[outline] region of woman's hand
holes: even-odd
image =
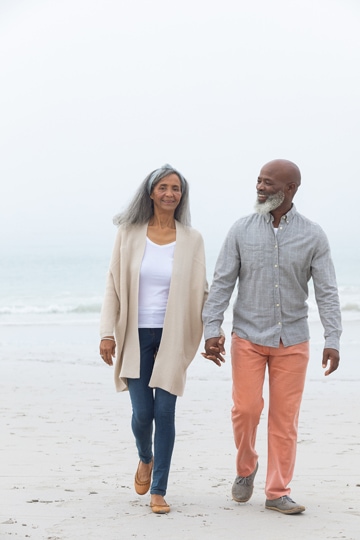
[[[212,361],[220,367],[223,362],[224,364],[225,360],[223,356],[225,353],[224,342],[225,344],[225,336],[222,335],[216,338],[210,338],[206,340],[205,345],[205,353],[201,353],[203,357]]]
[[[101,338],[100,347],[100,354],[104,362],[110,366],[112,366],[113,362],[112,358],[115,357],[115,353],[116,345],[115,339],[111,336],[109,336],[102,339]]]

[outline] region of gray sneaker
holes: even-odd
[[[232,487],[232,498],[237,502],[247,502],[251,497],[253,492],[254,484],[254,479],[258,469],[258,464],[257,462],[255,469],[248,477],[244,477],[238,476],[236,477]]]
[[[266,500],[265,507],[267,509],[274,510],[280,512],[284,514],[297,514],[305,511],[305,507],[299,504],[292,500],[289,496],[286,495],[279,498],[272,500]]]

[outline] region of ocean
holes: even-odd
[[[104,289],[106,276],[111,253],[111,238],[107,245],[82,248],[78,246],[60,248],[43,244],[18,251],[10,249],[2,253],[0,267],[0,332],[2,326],[74,324],[98,323]],[[343,318],[350,320],[360,320],[360,253],[347,250],[340,244],[332,247],[333,257],[336,270]],[[208,275],[210,284],[217,255],[217,251],[206,243]],[[309,319],[316,319],[318,315],[312,287],[310,285],[309,303]],[[231,319],[231,307],[225,316]]]
[[[98,321],[107,270],[110,255],[63,250],[57,251],[50,249],[35,249],[21,254],[11,253],[2,257],[0,272],[1,293],[0,314],[0,324],[40,324],[74,322]]]

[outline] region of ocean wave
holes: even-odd
[[[348,303],[346,304],[341,306],[341,310],[343,311],[352,312],[360,312],[360,304],[358,303]]]
[[[63,314],[90,313],[100,313],[101,307],[101,303],[92,303],[90,304],[79,304],[75,306],[68,305],[52,304],[47,306],[17,305],[0,307],[0,315],[40,315]]]
[[[0,306],[0,317],[4,322],[4,319],[11,320],[16,317],[23,319],[27,316],[32,319],[34,317],[40,316],[52,318],[53,315],[72,318],[78,315],[100,315],[101,309],[101,298],[94,297],[85,299],[80,298],[70,303],[59,301],[51,302],[42,304],[19,302],[9,303],[4,306]],[[360,293],[358,288],[354,289],[347,288],[346,291],[340,289],[340,298],[341,310],[344,316],[352,319],[360,317]],[[314,296],[310,295],[308,301],[308,314],[309,318],[318,317],[318,310]],[[228,308],[225,313],[225,320],[228,321],[232,319],[232,310],[235,297],[233,297]]]

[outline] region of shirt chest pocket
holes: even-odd
[[[265,246],[255,245],[248,243],[244,243],[241,247],[240,253],[241,265],[241,271],[249,271],[253,272],[260,269],[264,268],[266,255],[265,250]]]

